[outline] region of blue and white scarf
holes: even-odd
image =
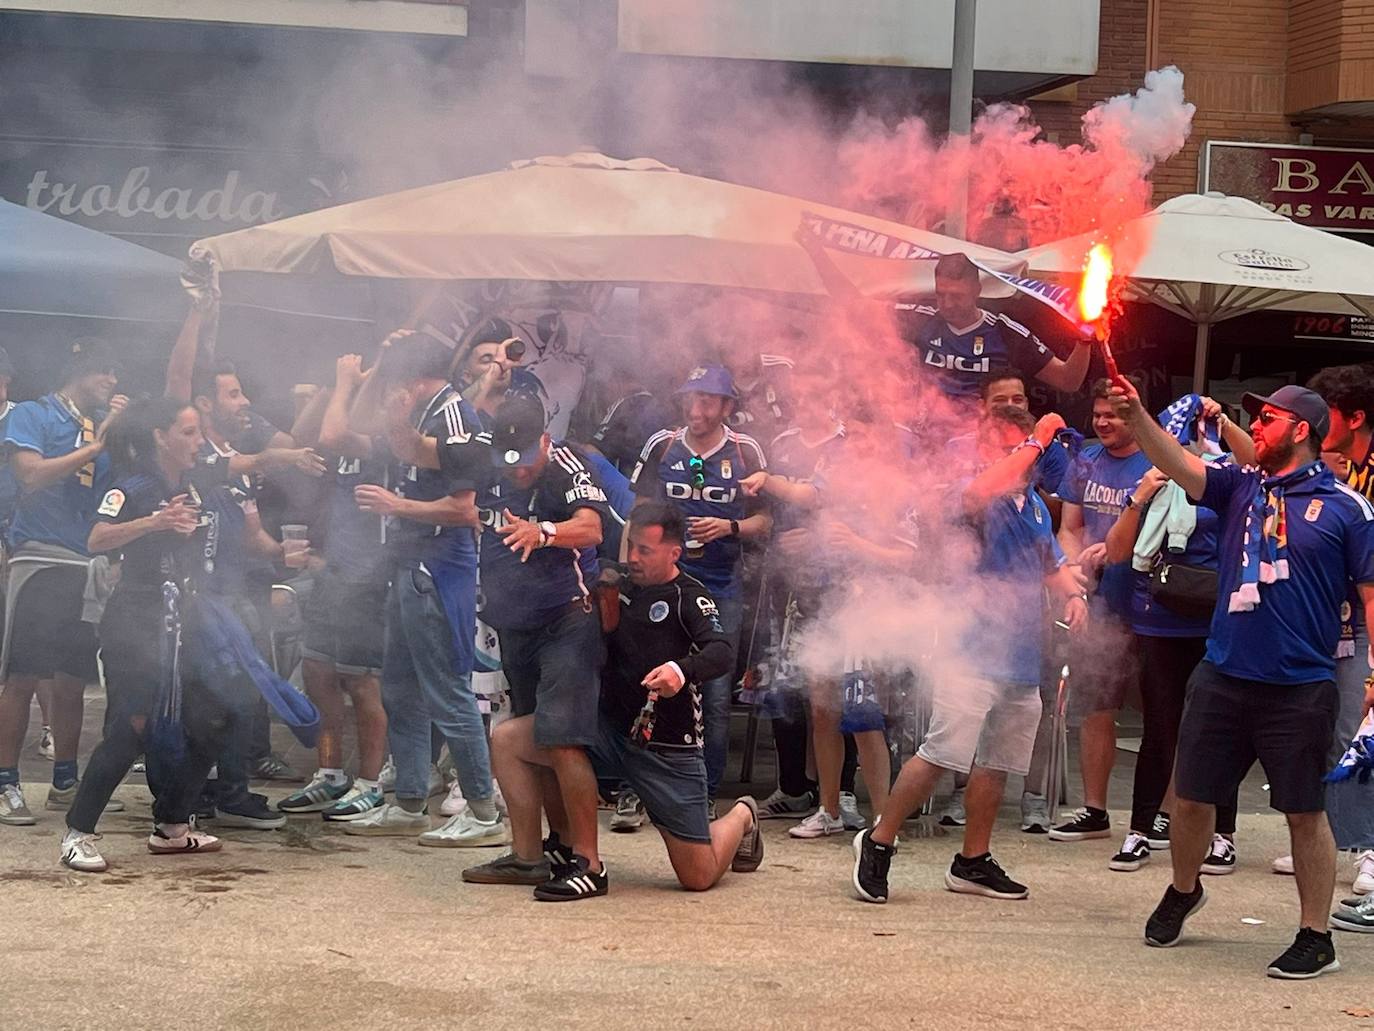
[[[1325,776],[1324,781],[1328,783],[1339,783],[1357,775],[1360,783],[1367,783],[1374,768],[1374,713],[1367,713],[1349,747],[1333,769]]]
[[[1206,418],[1202,416],[1202,396],[1197,394],[1186,394],[1158,414],[1157,419],[1161,426],[1185,447],[1201,440],[1204,453],[1220,455],[1224,451],[1220,437],[1220,418]]]
[[[1286,490],[1326,471],[1325,467],[1319,460],[1283,476],[1262,478],[1247,510],[1239,581],[1229,598],[1228,612],[1252,612],[1261,602],[1260,585],[1288,579]]]

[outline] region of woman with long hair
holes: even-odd
[[[67,818],[68,831],[62,843],[62,863],[79,872],[102,872],[108,865],[95,846],[97,821],[114,791],[140,755],[146,754],[149,784],[154,794],[154,829],[146,845],[155,854],[216,851],[220,840],[195,829],[191,819],[194,802],[218,751],[217,740],[224,721],[222,711],[187,684],[190,704],[185,707],[185,747],[169,753],[150,739],[154,719],[159,712],[164,680],[173,675],[168,635],[176,633],[176,619],[168,598],[183,590],[196,565],[202,521],[198,494],[181,485],[194,466],[202,440],[199,416],[191,406],[166,398],[132,404],[110,425],[105,442],[116,471],[116,484],[104,495],[87,543],[91,553],[122,557],[119,579],[98,626],[108,702],[104,736],[92,755]]]

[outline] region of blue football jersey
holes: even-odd
[[[1029,329],[1004,315],[981,311],[981,321],[962,332],[957,332],[938,316],[937,309],[927,305],[899,305],[897,310],[912,317],[916,323],[912,341],[924,371],[932,375],[937,386],[948,396],[966,399],[977,398],[982,380],[995,370],[1011,367],[1027,377],[1036,376],[1055,356]]]
[[[648,439],[630,480],[637,496],[669,501],[678,507],[686,517],[714,517],[740,521],[763,506],[758,499],[746,497],[737,482],[767,466],[763,451],[754,439],[724,426],[721,441],[706,454],[698,455],[686,444],[686,428],[662,431]],[[683,556],[679,566],[704,584],[716,597],[733,598],[740,594],[737,570],[743,546],[738,537],[727,537],[705,544],[700,558]]]

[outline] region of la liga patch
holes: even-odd
[[[117,517],[125,504],[126,498],[124,492],[118,489],[111,489],[105,495],[97,511],[99,515],[110,517]]]

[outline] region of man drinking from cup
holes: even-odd
[[[743,539],[767,537],[773,522],[761,498],[746,496],[739,486],[741,480],[767,466],[763,451],[754,439],[727,426],[737,395],[730,372],[721,365],[710,364],[696,367],[676,393],[682,401],[685,426],[653,434],[646,443],[630,480],[639,504],[651,500],[666,501],[678,508],[687,519],[687,536],[680,568],[705,586],[717,602],[721,624],[732,649],[737,648],[741,621],[741,560]],[[700,685],[705,723],[705,754],[710,798],[714,798],[724,773],[728,749],[728,722],[733,670]]]

